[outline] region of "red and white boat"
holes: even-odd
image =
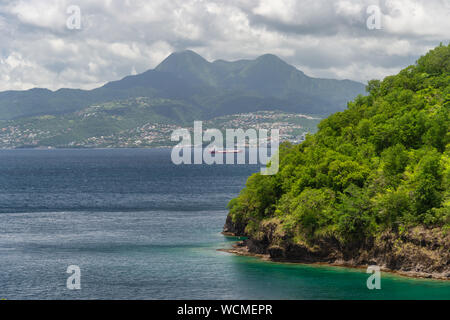
[[[209,152],[211,154],[217,154],[215,153],[219,154],[232,153],[240,153],[243,151],[239,149],[231,149],[233,150],[226,149],[222,150],[218,150],[214,148],[212,149],[210,149]]]

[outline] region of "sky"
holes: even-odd
[[[274,54],[311,76],[316,77],[354,80],[364,82],[393,74],[413,63],[421,56],[441,42],[446,43],[450,40],[450,0],[221,0],[11,0],[0,0],[0,90],[23,90],[37,87],[53,89],[68,88],[91,89],[113,80],[152,69],[172,52],[191,49],[211,61],[222,59],[227,60],[252,59],[267,53]]]

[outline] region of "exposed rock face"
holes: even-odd
[[[226,234],[240,236],[245,236],[245,229],[246,225],[243,223],[237,223],[232,221],[231,215],[228,215],[224,226],[223,233]]]
[[[276,221],[262,222],[258,234],[244,241],[241,245],[245,245],[246,252],[253,254],[263,254],[275,261],[314,263],[318,262],[350,266],[358,266],[377,265],[388,271],[397,271],[406,275],[444,279],[450,279],[450,234],[446,233],[439,228],[427,229],[420,227],[413,228],[403,233],[385,232],[377,237],[354,243],[343,244],[335,238],[323,238],[310,243],[295,243],[281,231]],[[231,234],[238,236],[246,236],[244,224],[235,225],[229,216],[224,230]]]

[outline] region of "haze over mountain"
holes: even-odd
[[[240,60],[232,62],[221,60],[209,62],[193,51],[182,51],[170,55],[154,69],[140,74],[126,77],[118,81],[110,82],[95,90],[63,89],[55,91],[37,88],[25,91],[10,91],[0,92],[0,121],[42,115],[57,115],[78,111],[95,104],[140,97],[159,99],[164,102],[162,106],[155,105],[157,112],[169,118],[176,117],[181,113],[195,115],[198,119],[209,119],[217,116],[261,110],[279,110],[298,113],[325,115],[345,109],[347,101],[364,92],[366,86],[354,81],[311,78],[274,55],[269,54],[263,55],[254,60]],[[173,120],[194,120],[185,117],[181,119],[174,118]],[[177,107],[175,111],[170,102]]]

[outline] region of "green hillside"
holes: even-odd
[[[171,141],[171,133],[180,127],[192,129],[194,121],[200,118],[200,111],[194,106],[187,106],[183,103],[174,100],[152,99],[141,97],[95,105],[76,112],[60,115],[49,115],[5,121],[0,121],[0,148],[44,148],[48,147],[65,148],[93,148],[152,147],[172,146],[177,143]],[[237,128],[246,130],[252,128],[262,128],[270,130],[276,126],[280,131],[282,140],[296,143],[302,140],[307,132],[316,132],[320,118],[297,114],[286,113],[274,111],[259,111],[261,112],[243,113],[218,117],[203,122],[204,129],[218,129],[225,133],[227,129]]]
[[[143,146],[167,144],[170,139],[170,132],[180,125],[192,126],[193,121],[200,117],[200,111],[194,106],[174,100],[141,97],[101,104],[88,107],[78,111],[61,115],[48,115],[5,121],[0,121],[0,148],[47,147],[90,147],[115,146],[119,147],[130,146],[138,146],[134,142],[141,140],[140,132],[159,138],[153,143],[141,145]],[[165,136],[160,136],[163,130]]]
[[[219,116],[245,112],[281,110],[285,112],[326,115],[345,108],[346,102],[364,91],[364,84],[347,80],[316,79],[309,77],[274,55],[265,55],[253,60],[241,60],[233,62],[221,61],[209,62],[192,51],[183,51],[171,55],[153,70],[108,83],[101,87],[93,90],[60,89],[54,92],[46,89],[34,89],[26,91],[12,91],[0,92],[0,120],[9,120],[46,115],[60,115],[82,110],[93,105],[142,97],[169,100],[189,110],[193,107],[201,111],[196,120],[206,120]]]
[[[334,114],[321,122],[317,133],[307,137],[306,141],[299,145],[284,144],[280,149],[280,172],[272,176],[252,175],[239,197],[231,201],[228,230],[267,242],[264,246],[281,247],[287,250],[293,245],[304,244],[311,255],[324,248],[324,238],[338,248],[359,247],[387,231],[402,235],[411,227],[437,228],[447,234],[450,227],[450,143],[449,121],[450,107],[450,45],[441,45],[419,59],[416,64],[406,68],[396,75],[387,77],[382,81],[374,80],[367,85],[369,96],[359,96],[349,104],[348,109]],[[444,244],[434,243],[435,248],[448,248],[448,238]],[[435,239],[444,239],[442,235]]]

